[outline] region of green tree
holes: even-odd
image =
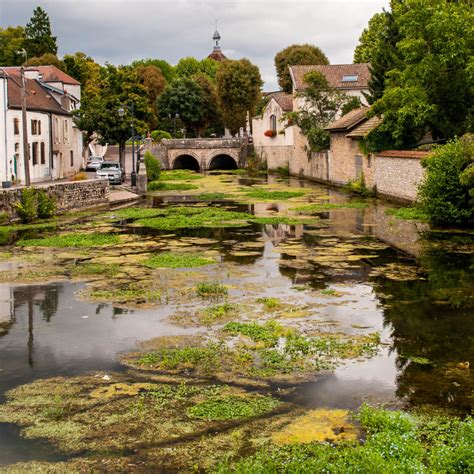
[[[232,134],[236,134],[239,130],[239,128],[245,126],[247,114],[250,111],[250,117],[254,115],[258,103],[261,97],[261,89],[263,82],[258,67],[254,65],[247,59],[242,59],[237,61],[231,60],[224,61],[220,66],[216,76],[217,88],[217,94],[222,113],[224,123],[229,129]]]
[[[206,75],[209,79],[215,81],[216,76],[218,68],[220,63],[211,59],[207,58],[202,60],[198,60],[193,57],[188,57],[180,59],[174,70],[177,77],[182,78],[193,78],[197,75],[202,74]]]
[[[28,53],[28,57],[38,57],[48,53],[56,55],[58,47],[57,46],[57,38],[52,35],[50,20],[48,15],[41,7],[37,7],[34,11],[32,16],[25,29],[25,37],[24,46]]]
[[[77,52],[73,54],[63,56],[64,70],[66,73],[80,82],[83,88],[86,87],[89,82],[93,81],[97,82],[100,69],[100,67],[93,59],[82,52]]]
[[[382,13],[376,13],[369,21],[367,28],[364,29],[359,39],[359,43],[354,52],[354,63],[371,63],[374,59],[375,54],[379,49],[384,40],[384,36],[387,30],[388,15],[384,12]]]
[[[321,151],[329,148],[329,133],[323,129],[340,114],[346,104],[354,105],[353,98],[330,86],[324,75],[317,71],[311,71],[305,75],[304,79],[307,85],[305,90],[298,92],[297,96],[303,98],[303,104],[300,110],[287,114],[294,124],[298,125],[308,140],[311,151]]]
[[[46,53],[41,56],[28,58],[27,66],[33,66],[52,65],[56,67],[61,70],[65,71],[66,69],[64,63],[54,54],[50,53]]]
[[[316,46],[308,44],[301,45],[292,45],[277,53],[274,60],[276,70],[279,84],[282,90],[288,93],[292,93],[292,82],[288,66],[297,65],[320,65],[329,64],[329,60],[321,49]]]
[[[420,187],[419,193],[422,207],[433,223],[443,225],[474,225],[474,135],[466,135],[459,139],[454,140],[443,146],[437,146],[434,150],[433,154],[422,162],[426,170],[425,178]]]
[[[163,75],[165,79],[168,84],[172,82],[175,77],[174,67],[164,60],[159,59],[155,59],[147,58],[149,59],[138,60],[134,61],[131,65],[134,69],[140,66],[150,66],[150,65],[158,67]]]
[[[199,137],[202,132],[209,124],[212,116],[212,105],[209,101],[202,87],[196,81],[186,78],[181,78],[168,85],[158,100],[158,111],[160,119],[160,123],[166,128],[170,129],[169,117],[174,117],[178,113],[180,122],[190,131]]]
[[[467,1],[454,2],[443,0],[427,3],[420,0],[412,0],[408,2],[392,2],[392,10],[390,18],[399,37],[392,57],[396,57],[395,65],[385,75],[385,83],[383,94],[373,105],[373,113],[383,117],[383,122],[377,129],[369,134],[368,141],[369,147],[374,150],[387,147],[400,148],[413,146],[429,132],[434,139],[448,139],[462,135],[472,129],[474,110],[474,40],[474,11]]]
[[[155,129],[158,123],[157,108],[157,100],[164,90],[166,85],[166,81],[160,69],[157,66],[151,65],[137,67],[136,71],[140,82],[146,91],[146,95],[150,112],[150,119],[148,125],[150,130]]]
[[[17,52],[22,49],[24,41],[24,28],[21,26],[14,27],[10,26],[6,28],[0,28],[0,66],[21,66],[25,60],[24,56]]]

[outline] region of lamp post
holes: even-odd
[[[132,163],[131,182],[131,186],[134,187],[137,185],[137,178],[135,164],[135,138],[134,115],[134,103],[132,100],[131,106],[123,105],[119,108],[118,112],[120,117],[125,117],[125,111],[124,107],[131,111],[131,115],[132,119],[131,123],[132,133]]]
[[[175,113],[173,117],[173,138],[176,138],[176,122],[179,118],[180,117],[179,113]],[[168,117],[171,121],[172,116],[171,114],[168,114]]]

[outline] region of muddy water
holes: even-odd
[[[239,276],[229,275],[225,283],[231,285],[230,298],[237,301],[257,297],[275,297],[296,307],[309,308],[301,319],[291,321],[291,315],[285,315],[296,327],[339,333],[380,332],[382,343],[379,353],[371,359],[352,361],[301,386],[293,400],[310,407],[356,408],[364,401],[414,406],[426,403],[454,409],[461,413],[469,412],[474,405],[472,372],[465,368],[465,361],[474,361],[474,308],[472,297],[474,280],[473,235],[429,232],[424,225],[386,217],[385,207],[372,201],[366,209],[336,209],[318,213],[319,223],[310,225],[254,224],[243,228],[221,229],[185,229],[173,233],[170,241],[198,237],[212,240],[208,247],[219,252],[221,264],[237,265],[243,273]],[[9,388],[40,378],[74,375],[87,372],[121,370],[116,354],[134,349],[137,342],[159,336],[187,334],[203,330],[175,325],[169,318],[177,310],[192,310],[194,304],[172,300],[153,309],[129,309],[79,300],[77,296],[84,283],[62,282],[29,285],[1,284],[0,289],[0,399]],[[32,459],[61,459],[61,455],[46,443],[22,439],[15,425],[0,424],[0,465]],[[232,202],[215,202],[210,204],[263,215],[278,215],[288,210],[287,202],[241,204]],[[286,186],[310,187],[336,204],[347,202],[346,195],[304,181],[290,180]],[[180,195],[149,198],[148,206],[164,206],[196,201],[193,197]],[[124,227],[123,231],[145,236],[167,234],[163,232]],[[334,252],[334,248],[350,248],[356,259],[347,259],[347,254]],[[243,187],[262,181],[228,178]]]

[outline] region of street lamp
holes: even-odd
[[[173,138],[176,138],[176,122],[179,118],[180,117],[179,113],[175,113],[173,117],[173,121],[174,125],[173,130]],[[168,114],[168,118],[171,120],[172,117],[171,114]]]
[[[125,107],[131,111],[131,115],[132,119],[131,123],[132,133],[132,161],[131,184],[132,188],[137,185],[137,178],[135,164],[135,138],[134,115],[134,103],[132,100],[131,106],[124,105],[122,104],[118,111],[119,116],[123,118],[125,115]]]

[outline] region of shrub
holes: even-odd
[[[159,179],[161,170],[160,164],[156,158],[149,152],[146,152],[144,157],[147,174],[147,181],[156,181]]]
[[[467,226],[474,223],[474,172],[472,168],[474,161],[474,135],[470,134],[449,142],[445,145],[435,147],[433,154],[421,162],[426,170],[425,178],[419,189],[419,193],[422,207],[432,223],[442,225],[454,225]]]
[[[34,221],[37,216],[38,203],[36,190],[33,188],[24,188],[21,193],[20,201],[14,204],[14,207],[20,218],[23,223],[28,223]]]
[[[151,136],[154,141],[159,142],[163,139],[171,139],[172,137],[170,133],[166,131],[162,130],[156,130],[152,132],[151,131]]]
[[[75,174],[73,178],[72,177],[72,181],[78,181],[87,180],[87,174],[83,172],[78,172],[80,173]]]
[[[49,218],[53,216],[56,210],[56,200],[54,196],[50,196],[47,192],[43,190],[39,190],[37,193],[37,216],[42,219]]]
[[[367,187],[365,183],[365,178],[363,174],[361,174],[360,178],[354,181],[349,181],[344,187],[345,190],[350,192],[355,193],[363,197],[371,197],[375,195],[375,191]]]
[[[4,211],[0,211],[0,225],[3,224],[7,223],[9,221],[9,217],[8,213]]]

